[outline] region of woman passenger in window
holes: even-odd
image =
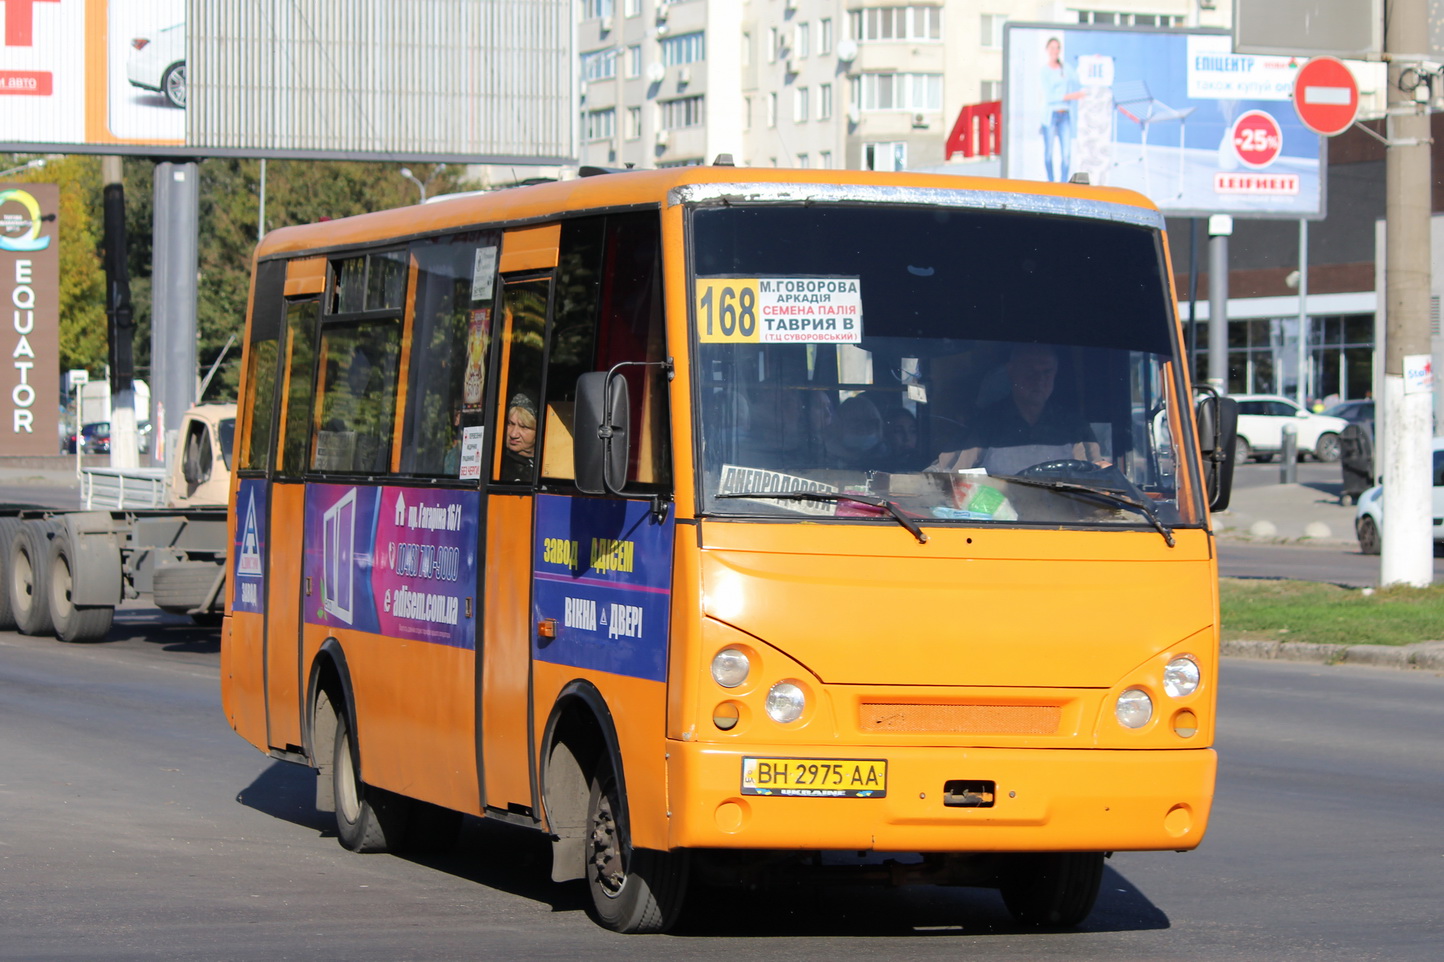
[[[536,403],[527,393],[519,392],[514,395],[509,402],[504,430],[502,461],[499,480],[505,482],[530,482],[534,476],[535,450],[537,427]]]

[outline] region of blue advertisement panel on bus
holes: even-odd
[[[534,631],[534,658],[541,661],[659,681],[665,680],[674,526],[671,516],[659,523],[653,518],[650,502],[540,495],[536,500],[536,533],[534,551],[534,619],[555,621],[555,638],[544,638]]]
[[[261,614],[265,612],[265,564],[267,484],[264,480],[243,479],[239,482],[235,504],[237,520],[232,548],[234,592],[232,610]]]
[[[1145,194],[1167,214],[1205,216],[1216,213],[1277,218],[1322,217],[1324,209],[1322,139],[1301,123],[1292,102],[1293,80],[1306,59],[1277,55],[1235,54],[1227,32],[1150,30],[1009,23],[1005,35],[1003,175],[1013,178],[1066,182],[1075,174],[1086,173],[1092,185],[1129,188]]]
[[[475,648],[475,604],[479,492],[326,484],[313,484],[306,489],[304,575],[310,591],[304,599],[306,624],[358,630],[392,637],[470,649]]]

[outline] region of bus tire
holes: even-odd
[[[56,529],[54,522],[42,520],[31,520],[23,523],[11,546],[7,576],[10,603],[18,631],[28,635],[49,635],[54,628],[48,601],[47,576],[50,541]]]
[[[103,640],[112,626],[114,610],[113,606],[77,606],[72,601],[74,548],[68,535],[62,530],[57,532],[51,543],[48,559],[47,584],[49,606],[57,638],[63,642],[86,643]]]
[[[9,557],[13,543],[21,528],[22,522],[17,518],[0,518],[0,631],[13,631],[17,627],[9,595]]]
[[[353,735],[353,725],[344,707],[337,703],[332,769],[335,794],[335,813],[338,840],[343,847],[358,853],[378,853],[399,849],[406,823],[407,799],[365,784],[359,776],[359,750]]]
[[[587,814],[587,857],[586,876],[595,919],[601,926],[620,933],[657,933],[667,931],[679,916],[685,897],[688,878],[688,861],[686,853],[633,849],[617,816],[621,809],[616,779],[609,764],[603,761],[591,778]]]
[[[1000,887],[1004,903],[1015,920],[1024,925],[1042,928],[1059,929],[1075,927],[1089,915],[1096,900],[1101,882],[1104,857],[1102,853],[1041,853],[1016,856]]]

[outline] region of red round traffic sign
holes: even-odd
[[[1318,57],[1310,60],[1300,68],[1294,82],[1293,98],[1296,111],[1303,124],[1313,132],[1327,136],[1339,134],[1351,126],[1357,113],[1359,100],[1357,83],[1347,66],[1334,57]]]
[[[1271,114],[1260,110],[1250,110],[1237,118],[1231,132],[1231,138],[1236,154],[1242,163],[1253,168],[1267,167],[1278,157],[1282,146],[1282,134],[1278,123]]]

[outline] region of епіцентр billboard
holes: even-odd
[[[1013,178],[1062,181],[1084,171],[1092,184],[1128,188],[1144,194],[1168,214],[1202,216],[1214,214],[1282,218],[1323,216],[1322,141],[1297,118],[1291,98],[1294,74],[1305,60],[1283,56],[1233,54],[1228,32],[1102,28],[1010,23],[1005,32],[1004,175]]]

